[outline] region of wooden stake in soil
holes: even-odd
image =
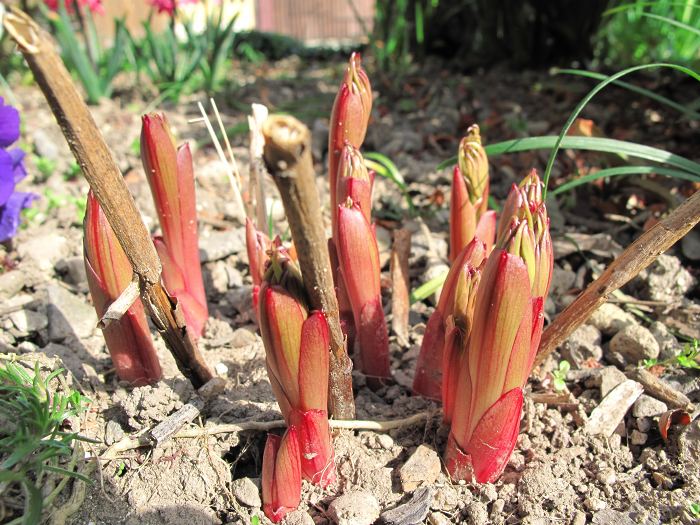
[[[306,126],[292,116],[269,116],[263,125],[262,130],[265,139],[264,160],[280,191],[299,261],[306,290],[313,308],[323,311],[327,318],[331,337],[329,391],[329,412],[336,419],[353,419],[355,413],[351,374],[352,364],[348,356],[339,320],[338,304],[334,289],[326,237],[322,224],[321,208],[315,182],[315,176],[311,155],[310,132]]]
[[[16,8],[4,17],[4,26],[17,43],[40,88],[43,92],[77,162],[101,206],[139,281],[142,300],[152,320],[174,357],[181,372],[198,388],[214,377],[201,355],[185,324],[183,314],[161,285],[161,265],[152,241],[114,159],[90,113],[56,51],[52,38],[27,15]]]
[[[642,235],[626,248],[622,254],[611,263],[601,276],[592,283],[560,314],[544,332],[535,362],[536,367],[600,306],[606,302],[608,296],[633,278],[682,237],[700,221],[700,191],[697,191],[667,216]]]

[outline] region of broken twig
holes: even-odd
[[[609,265],[602,275],[587,287],[565,310],[559,314],[543,334],[535,364],[537,366],[578,327],[585,322],[594,311],[605,302],[610,294],[628,282],[649,265],[661,254],[667,250],[700,221],[700,192],[699,190],[677,208],[632,243]]]
[[[405,348],[409,343],[409,314],[410,306],[409,291],[410,281],[408,271],[408,266],[411,242],[411,232],[406,229],[398,229],[393,231],[393,242],[390,262],[392,286],[391,311],[392,315],[392,331],[396,334],[399,344]]]

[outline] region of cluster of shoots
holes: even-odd
[[[450,269],[434,313],[426,328],[414,382],[414,392],[443,402],[445,422],[451,426],[444,462],[453,479],[489,482],[500,476],[513,450],[518,435],[524,387],[534,361],[543,328],[543,304],[549,288],[554,259],[542,184],[534,170],[510,191],[499,220],[489,206],[489,165],[477,125],[470,127],[459,147],[458,165],[454,167],[450,213]],[[328,419],[330,329],[324,312],[311,309],[293,246],[285,247],[278,237],[271,240],[249,219],[246,224],[246,242],[253,285],[253,303],[266,353],[268,377],[288,428],[282,437],[269,435],[264,454],[262,480],[264,513],[275,523],[300,504],[302,478],[325,488],[335,480],[335,460]],[[356,54],[352,54],[332,110],[328,154],[332,232],[328,245],[342,328],[356,366],[372,388],[390,381],[388,332],[381,299],[379,253],[371,215],[374,174],[368,170],[360,150],[366,133],[372,104],[371,86]],[[197,227],[192,160],[187,144],[177,149],[164,117],[156,115],[144,116],[141,141],[142,160],[158,212],[162,234],[153,239],[163,267],[162,278],[168,293],[176,300],[194,337],[200,337],[208,314],[197,247]],[[132,271],[95,198],[90,195],[85,223],[85,258],[93,300],[100,316],[132,281]],[[105,328],[105,337],[119,376],[135,385],[156,381],[161,374],[141,303],[137,300],[120,320]]]
[[[162,265],[162,277],[166,290],[176,301],[186,321],[188,329],[195,338],[201,337],[208,316],[208,312],[199,256],[193,165],[188,144],[177,148],[164,115],[144,115],[142,122],[141,145],[142,162],[152,193],[163,234],[152,238]],[[119,298],[133,280],[133,270],[94,195],[89,193],[84,225],[84,257],[90,291],[98,316],[102,318],[111,304]],[[152,383],[160,379],[162,372],[152,340],[141,300],[137,298],[126,313],[119,319],[105,326],[102,331],[116,371],[120,379],[137,386]]]
[[[452,263],[436,308],[426,327],[413,386],[415,392],[442,401],[445,422],[451,425],[445,457],[446,468],[453,479],[483,482],[492,482],[502,473],[515,446],[519,430],[524,387],[534,362],[543,329],[543,304],[549,289],[553,264],[553,255],[548,216],[542,194],[543,186],[536,172],[532,170],[520,184],[512,186],[497,225],[495,212],[485,210],[488,187],[488,166],[477,128],[473,126],[459,147],[459,165],[455,167],[452,190],[450,234]]]

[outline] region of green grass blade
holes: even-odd
[[[413,304],[419,301],[421,301],[429,297],[437,291],[444,282],[447,276],[448,272],[444,272],[444,273],[435,277],[413,290],[410,295],[410,303]]]
[[[700,119],[700,113],[696,112],[689,108],[668,98],[646,89],[623,81],[615,81],[613,84],[644,96],[674,109],[695,120]],[[567,74],[580,76],[600,80],[604,80],[610,77],[606,75],[590,71],[574,69],[554,69],[553,74]]]
[[[689,68],[675,64],[663,63],[655,63],[628,68],[609,77],[595,86],[579,103],[569,117],[561,131],[554,146],[551,151],[544,174],[543,179],[544,188],[543,195],[545,199],[549,179],[554,162],[557,154],[565,137],[573,123],[584,108],[592,98],[609,84],[628,74],[638,71],[663,67],[674,69],[684,73],[700,82],[700,75]]]
[[[605,138],[591,137],[565,136],[558,145],[562,148],[611,153],[620,155],[624,157],[634,157],[672,166],[700,176],[700,164],[685,158],[660,149],[631,142]],[[559,137],[553,135],[510,140],[488,145],[484,147],[490,158],[507,153],[513,153],[532,150],[553,148],[557,143]],[[456,163],[458,158],[454,156],[439,164],[437,169],[443,169]]]
[[[640,14],[641,16],[657,20],[677,27],[690,32],[700,35],[700,29],[697,28],[676,20],[671,18],[651,13],[642,12]]]
[[[551,195],[556,195],[570,190],[578,186],[604,178],[610,177],[634,175],[647,174],[656,174],[668,176],[696,182],[700,182],[700,177],[689,174],[683,171],[653,166],[626,166],[606,169],[569,181],[551,191]]]
[[[377,152],[368,152],[363,155],[368,169],[375,171],[377,174],[390,180],[396,184],[403,194],[409,208],[412,212],[415,211],[415,206],[409,193],[405,180],[392,160],[387,156]]]
[[[609,16],[632,8],[649,7],[655,6],[660,2],[656,1],[649,1],[645,2],[634,2],[614,7],[609,9],[604,12],[602,16]],[[677,2],[669,2],[665,5],[672,6],[684,6],[688,9],[689,5],[688,1],[679,1]],[[689,6],[692,8],[700,8],[700,6]]]

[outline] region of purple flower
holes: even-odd
[[[25,154],[20,148],[6,149],[19,138],[19,127],[20,121],[19,112],[14,108],[4,104],[4,99],[0,96],[0,242],[4,242],[14,236],[17,230],[21,211],[28,206],[37,198],[36,194],[15,191],[16,184],[26,176],[26,172],[23,161]]]

